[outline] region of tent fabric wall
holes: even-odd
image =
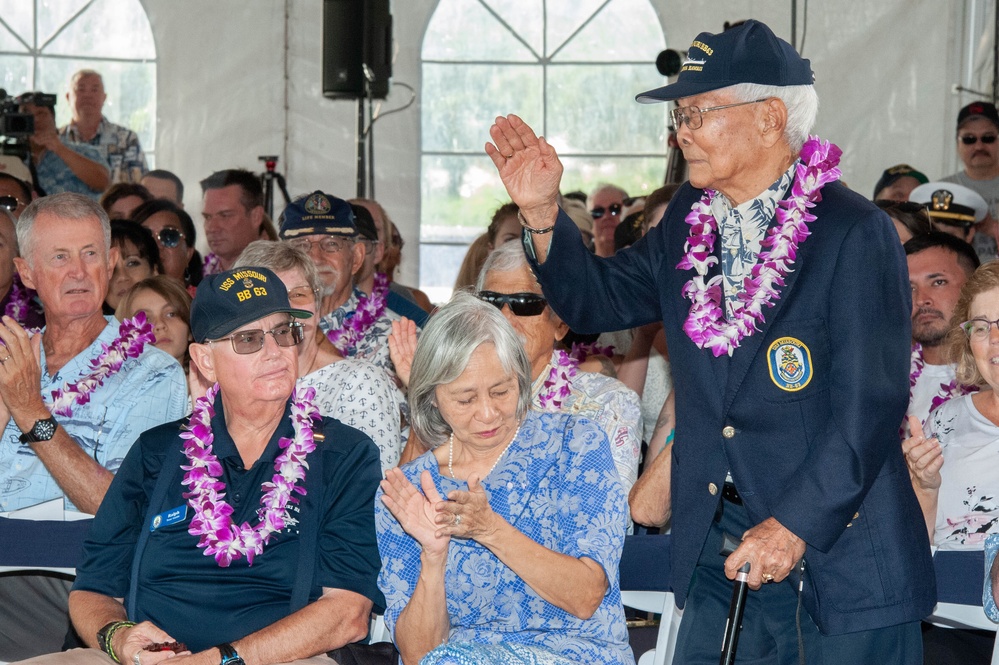
[[[322,3],[316,0],[144,0],[158,49],[158,166],[178,172],[188,188],[185,203],[196,219],[201,209],[198,181],[217,169],[239,166],[260,171],[257,155],[278,154],[292,195],[319,188],[348,198],[356,192],[355,160],[356,102],[324,99],[321,92]],[[992,40],[995,1],[987,0],[941,3],[931,0],[882,0],[865,4],[852,0],[828,0],[808,3],[804,53],[812,62],[821,103],[816,132],[844,148],[844,181],[867,197],[884,167],[907,161],[934,178],[957,171],[953,124],[959,108],[975,97],[953,92],[955,84],[990,91]],[[418,102],[403,112],[386,117],[375,125],[376,194],[401,229],[408,245],[400,279],[410,285],[418,282],[420,125]],[[781,38],[790,39],[790,0],[731,0],[695,3],[651,0],[662,22],[669,48],[684,49],[699,31],[718,31],[725,21],[754,17],[769,24]],[[436,0],[393,1],[395,50],[394,79],[420,88],[419,57],[424,30],[436,6]],[[395,86],[382,108],[399,107],[410,98],[407,90]],[[620,90],[621,103],[642,112],[633,99],[636,90]],[[799,42],[801,38],[803,2],[799,2]]]

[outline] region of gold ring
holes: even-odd
[[[766,573],[768,574],[763,574],[762,578],[765,583],[774,581],[774,577],[772,574]]]
[[[512,159],[514,155],[515,154],[512,154],[508,155],[504,155],[505,159]]]

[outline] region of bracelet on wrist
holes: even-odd
[[[552,232],[555,227],[555,224],[541,229],[536,229],[530,226],[522,214],[520,210],[517,211],[518,220],[523,228],[532,234],[544,234]]]
[[[106,625],[98,631],[97,638],[99,647],[117,663],[120,663],[119,657],[115,652],[113,646],[113,637],[120,629],[134,626],[136,622],[126,621],[115,621]]]

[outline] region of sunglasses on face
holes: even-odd
[[[489,291],[480,291],[477,296],[485,302],[493,305],[502,311],[504,305],[508,305],[513,314],[519,317],[540,315],[548,303],[542,295],[527,292],[510,294],[505,294]]]
[[[156,234],[156,238],[163,247],[168,248],[174,248],[178,246],[182,237],[182,233],[178,229],[171,227],[164,227]]]
[[[304,331],[302,325],[296,322],[290,322],[278,326],[268,331],[258,329],[239,331],[228,336],[208,341],[210,344],[229,339],[235,353],[242,355],[252,354],[262,350],[267,335],[272,335],[278,346],[285,347],[291,347],[296,346],[304,340]]]
[[[0,207],[1,207],[11,212],[15,211],[16,209],[21,203],[16,197],[7,195],[8,196],[0,196]]]
[[[613,203],[607,207],[599,206],[589,211],[591,215],[594,219],[600,219],[607,213],[615,217],[620,215],[622,208],[622,203]]]
[[[984,144],[992,144],[996,142],[997,138],[997,134],[987,134],[982,136],[968,135],[963,135],[959,137],[960,141],[965,145],[973,145],[979,141],[980,141]]]

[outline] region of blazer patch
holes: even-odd
[[[798,339],[791,337],[782,337],[773,342],[769,347],[767,356],[770,377],[775,385],[786,392],[795,392],[807,387],[812,377],[812,363],[809,348]]]

